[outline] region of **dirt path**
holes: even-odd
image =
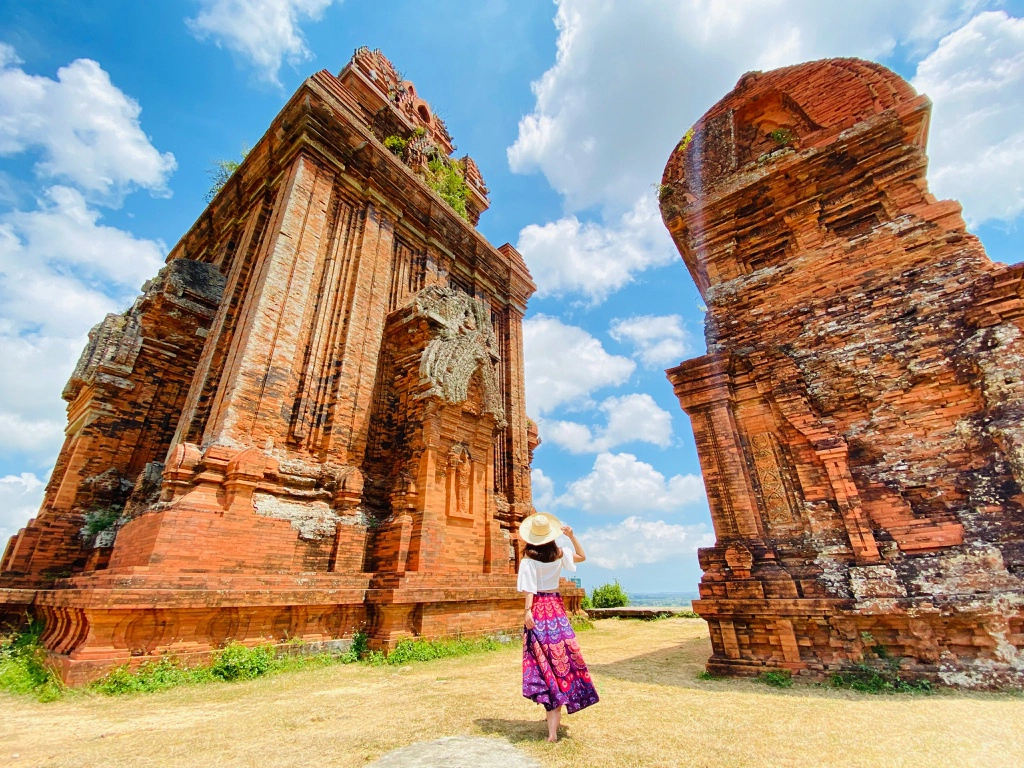
[[[606,619],[580,638],[603,702],[566,719],[568,736],[556,745],[544,744],[543,710],[520,697],[519,649],[385,669],[353,665],[293,673],[247,683],[199,686],[150,695],[116,697],[84,696],[50,704],[0,694],[0,765],[64,767],[233,766],[363,766],[390,751],[417,742],[462,734],[504,738],[545,766],[587,767],[680,766],[982,766],[986,768],[1024,765],[1024,698],[1015,695],[959,694],[876,696],[796,686],[783,692],[745,681],[701,681],[696,678],[709,651],[705,625],[697,620],[675,619],[648,623]]]

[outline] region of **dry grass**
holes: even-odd
[[[361,766],[393,748],[457,733],[504,737],[548,766],[862,766],[1024,766],[1024,698],[1005,694],[867,695],[798,685],[781,691],[748,681],[701,681],[696,678],[709,651],[704,623],[696,620],[676,619],[648,623],[606,620],[580,638],[603,702],[566,719],[566,737],[556,745],[543,744],[542,710],[519,696],[519,649],[392,668],[351,665],[298,672],[250,682],[182,688],[158,694],[115,697],[83,696],[43,705],[26,698],[0,694],[0,765],[67,766]]]

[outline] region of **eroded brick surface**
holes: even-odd
[[[697,609],[709,622],[714,649],[709,670],[749,675],[768,665],[821,674],[884,655],[901,659],[905,673],[972,687],[1024,684],[1024,515],[1020,488],[1024,486],[1022,268],[993,264],[964,225],[957,202],[936,200],[927,190],[925,144],[931,104],[897,76],[878,65],[856,60],[828,60],[746,77],[683,138],[666,167],[660,194],[664,219],[707,304],[707,354],[667,371],[682,406],[691,417],[717,538],[716,546],[699,552],[704,575]]]
[[[169,256],[167,265],[131,310],[98,325],[67,388],[68,436],[38,516],[9,543],[0,566],[0,608],[10,615],[29,607],[47,621],[44,641],[69,682],[80,683],[115,665],[170,653],[199,659],[227,641],[334,640],[365,626],[375,647],[389,647],[403,637],[471,634],[516,629],[522,604],[515,590],[514,526],[532,510],[528,462],[537,437],[525,415],[521,322],[534,286],[521,256],[508,244],[497,250],[424,183],[418,172],[431,153],[451,154],[452,142],[443,123],[380,53],[360,49],[339,76],[320,71],[301,86],[239,169]],[[471,221],[487,207],[486,188],[472,159],[462,158]],[[413,148],[401,158],[382,143],[393,134],[407,136]],[[99,514],[113,523],[89,538],[81,533]]]

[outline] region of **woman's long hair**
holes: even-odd
[[[537,561],[547,563],[553,562],[557,560],[561,557],[561,551],[554,541],[551,541],[546,543],[537,545],[527,543],[524,552],[524,557]]]

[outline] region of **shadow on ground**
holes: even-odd
[[[705,682],[698,679],[698,675],[704,671],[706,661],[712,651],[710,640],[705,637],[683,641],[674,646],[604,664],[589,664],[590,672],[638,683],[668,685],[687,688],[705,688]]]
[[[603,664],[589,664],[592,673],[611,677],[634,683],[669,686],[713,693],[741,692],[768,695],[779,695],[818,698],[822,697],[873,698],[876,694],[833,688],[823,683],[817,683],[796,678],[792,687],[784,689],[774,688],[759,682],[754,678],[725,678],[703,679],[699,676],[705,671],[705,664],[712,651],[710,638],[702,637],[683,641],[673,646]],[[1004,692],[969,691],[940,688],[930,693],[910,692],[880,695],[887,697],[949,696],[953,695],[964,698],[983,698],[1009,696],[1015,694]]]
[[[545,742],[547,735],[547,728],[543,718],[514,720],[505,719],[479,718],[473,722],[483,733],[502,736],[512,743],[529,742]],[[563,724],[559,729],[559,739],[563,740],[569,737],[569,731],[567,726]]]

